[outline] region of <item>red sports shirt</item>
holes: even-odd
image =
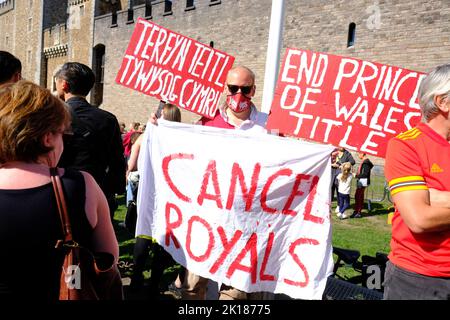
[[[388,145],[385,166],[385,173],[392,195],[409,190],[425,190],[432,188],[443,191],[450,191],[450,144],[427,125],[420,122],[418,126],[399,135],[391,140]],[[429,232],[415,235],[407,226],[396,208],[392,222],[392,234],[390,260],[396,265],[407,270],[424,275],[438,277],[450,277],[450,230],[438,232]]]

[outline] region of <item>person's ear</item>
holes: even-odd
[[[61,85],[63,91],[65,92],[69,92],[69,84],[66,80],[62,80]]]
[[[53,134],[51,132],[46,132],[42,138],[42,142],[45,147],[53,147]]]
[[[229,95],[230,93],[228,88],[228,84],[226,81],[224,85],[224,90],[222,91],[226,94],[224,95]]]
[[[253,87],[251,91],[250,95],[252,98],[255,94],[256,90],[256,85],[253,85]]]
[[[17,72],[13,75],[12,80],[13,82],[17,82],[23,79],[22,78],[21,72]]]
[[[437,107],[443,112],[449,112],[449,101],[447,100],[450,98],[446,95],[438,95],[434,97],[434,102]]]

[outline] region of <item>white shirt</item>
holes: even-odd
[[[341,180],[342,174],[341,172],[337,177],[338,185],[338,192],[342,194],[350,194],[350,192],[351,182],[353,177],[351,173],[348,176],[345,182]]]
[[[245,120],[238,126],[230,122],[227,114],[226,113],[225,108],[220,108],[219,110],[222,117],[226,122],[235,127],[235,129],[242,130],[250,130],[254,132],[266,133],[267,132],[265,128],[268,116],[266,113],[260,112],[256,108],[252,103],[251,107],[251,111],[249,119]]]

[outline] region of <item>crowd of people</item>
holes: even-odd
[[[39,299],[57,300],[61,271],[62,253],[55,248],[55,243],[63,237],[49,172],[50,168],[58,167],[64,186],[74,234],[80,244],[95,251],[110,252],[118,261],[119,249],[112,222],[117,205],[116,196],[127,192],[127,204],[136,200],[139,171],[136,160],[140,149],[144,127],[134,122],[127,133],[114,115],[90,104],[86,99],[95,82],[95,75],[88,66],[75,62],[65,63],[55,74],[57,97],[48,90],[29,81],[21,80],[21,62],[9,52],[0,51],[0,252],[15,264],[0,264],[0,294],[20,298],[29,286],[28,270],[30,261],[41,261],[33,266],[40,276],[33,279],[43,294]],[[389,142],[386,158],[385,173],[395,205],[392,230],[391,251],[385,279],[385,299],[449,299],[450,292],[450,64],[436,67],[423,81],[419,89],[419,100],[424,121]],[[248,67],[240,66],[229,70],[224,91],[225,101],[212,119],[202,118],[197,124],[227,129],[265,132],[266,114],[258,111],[252,100],[256,89],[254,73]],[[350,152],[339,146],[331,156],[332,177],[331,190],[332,197],[337,193],[337,214],[340,219],[361,218],[366,188],[370,185],[372,163],[365,153],[358,152],[359,166],[354,170],[355,161]],[[143,278],[142,273],[149,250],[154,252],[151,288],[156,294],[164,266],[173,262],[167,253],[150,239],[138,237],[134,253],[135,271],[132,281],[135,287],[142,286]],[[186,269],[182,271],[176,282],[183,299],[206,299],[208,280]],[[250,293],[222,284],[218,291],[220,300],[271,299],[273,295],[266,292]],[[159,107],[162,118],[172,121],[182,121],[178,107],[162,102]],[[350,188],[354,178],[356,187],[354,211],[350,216],[346,212],[350,207]],[[157,126],[159,115],[153,113],[148,121]]]

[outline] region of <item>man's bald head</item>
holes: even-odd
[[[248,85],[246,86],[254,85],[255,83],[255,75],[253,71],[248,68],[244,66],[239,66],[232,68],[229,72],[227,78],[227,84],[239,85],[241,86]]]

